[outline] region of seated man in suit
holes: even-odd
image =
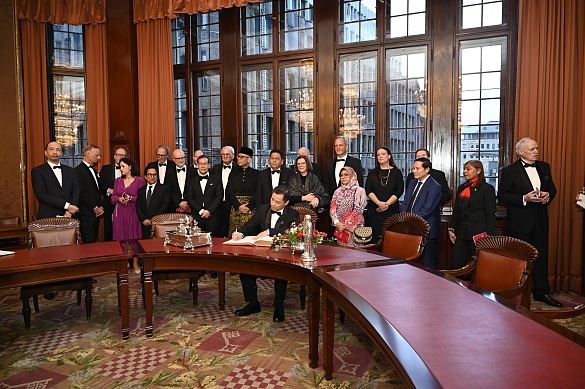
[[[198,171],[188,183],[188,187],[186,190],[186,197],[193,216],[199,226],[203,231],[210,232],[214,235],[217,230],[217,225],[220,221],[219,214],[219,210],[223,197],[223,189],[222,182],[220,177],[209,174],[209,162],[207,156],[203,155],[197,158],[197,165]]]
[[[169,207],[170,199],[168,186],[158,183],[158,175],[155,166],[147,166],[144,172],[147,185],[138,189],[136,202],[136,211],[139,219],[142,225],[142,238],[147,239],[151,237],[152,225],[151,220],[154,216],[166,213]]]
[[[427,238],[425,249],[425,266],[432,268],[436,268],[436,250],[434,250],[435,241],[437,236],[435,224],[441,222],[435,219],[436,210],[441,199],[442,187],[429,175],[433,165],[428,158],[417,158],[414,162],[412,171],[415,178],[409,184],[406,190],[404,201],[400,207],[400,212],[410,212],[419,215],[427,221],[430,227],[429,235]]]
[[[272,193],[270,204],[264,204],[259,207],[253,217],[237,231],[233,233],[232,238],[236,240],[248,235],[256,235],[257,238],[268,236],[273,236],[283,232],[288,229],[293,222],[299,223],[299,215],[297,211],[287,206],[289,202],[290,196],[288,189],[284,186],[277,186]],[[249,302],[246,306],[235,311],[236,316],[247,316],[251,314],[260,312],[261,308],[257,296],[256,276],[244,274],[240,274],[241,281],[245,300]],[[273,322],[284,322],[284,302],[287,284],[287,280],[275,279],[274,289],[275,289]]]

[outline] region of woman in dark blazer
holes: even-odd
[[[464,177],[467,181],[458,188],[452,215],[448,230],[450,240],[454,243],[451,266],[452,270],[466,265],[469,259],[475,252],[475,245],[474,236],[482,234],[495,235],[496,213],[496,197],[494,187],[485,181],[483,164],[477,160],[470,160],[464,164]]]

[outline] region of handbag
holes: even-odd
[[[349,241],[350,237],[350,232],[349,232],[345,229],[342,231],[337,230],[339,229],[335,229],[334,233],[334,237],[338,239],[337,240],[342,242],[345,243]]]
[[[369,227],[360,226],[356,227],[352,235],[352,240],[353,238],[354,243],[360,244],[364,244],[370,242],[372,239],[372,227]]]

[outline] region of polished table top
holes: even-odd
[[[559,387],[563,388],[581,386],[585,381],[585,349],[551,330],[498,303],[436,275],[407,264],[397,264],[390,266],[337,271],[326,273],[344,287],[348,288],[378,312],[410,345],[443,387],[452,388],[484,387],[497,388]]]

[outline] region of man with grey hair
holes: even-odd
[[[166,177],[167,172],[172,172],[176,167],[175,163],[171,160],[169,160],[170,150],[168,146],[164,145],[159,145],[156,150],[156,154],[157,160],[149,163],[146,167],[153,167],[157,170],[158,180],[159,184],[167,184]]]
[[[550,287],[548,277],[548,246],[549,230],[548,207],[556,194],[556,188],[553,181],[549,164],[539,160],[539,151],[537,142],[529,137],[524,137],[516,144],[516,152],[519,157],[517,161],[501,170],[498,198],[501,203],[507,204],[506,227],[509,236],[523,240],[533,245],[539,251],[539,258],[534,262],[533,273],[533,287],[532,291],[534,299],[555,307],[562,307],[561,303],[550,296]]]
[[[194,151],[192,158],[193,167],[196,171],[198,169],[197,165],[197,161],[200,155],[201,157],[203,154],[202,150],[198,149]]]
[[[90,144],[83,148],[83,159],[81,163],[75,167],[80,190],[79,212],[80,230],[83,243],[92,243],[97,241],[99,229],[99,217],[104,214],[104,209],[102,203],[102,196],[100,190],[100,179],[98,174],[94,167],[96,166],[101,158],[99,146]]]
[[[231,173],[239,168],[237,164],[233,163],[235,152],[234,148],[231,146],[224,146],[221,150],[221,164],[215,164],[210,170],[211,175],[219,176],[221,178],[223,187],[223,197],[222,202],[218,210],[218,214],[219,222],[217,226],[216,236],[227,237],[229,223],[230,207],[230,203],[228,198],[226,198],[226,189]]]
[[[342,136],[336,136],[334,143],[334,147],[335,157],[327,161],[324,180],[325,188],[331,199],[335,191],[339,186],[339,173],[344,166],[352,167],[355,172],[356,172],[359,185],[363,187],[363,169],[360,160],[348,155],[348,141],[346,137]]]

